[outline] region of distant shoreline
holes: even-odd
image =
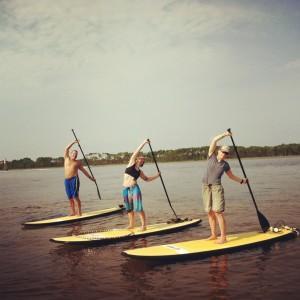
[[[256,157],[241,157],[242,161],[246,160],[263,159],[271,159],[276,158],[280,159],[290,157],[300,157],[300,153],[298,156],[298,154],[296,155],[274,156]],[[49,170],[57,168],[63,168],[63,166],[54,166],[54,167],[34,168],[28,168],[10,169],[13,170],[31,170],[42,171]],[[159,164],[172,163],[176,163],[195,162],[202,162],[206,161],[202,159],[200,160],[191,160],[171,161],[167,161],[159,162]],[[123,163],[115,163],[99,165],[90,165],[93,167],[101,167],[118,166],[125,165],[129,162],[125,162]],[[229,161],[238,160],[236,159],[238,158],[235,157],[227,159]],[[0,169],[0,172],[4,173],[9,170],[4,170]],[[146,162],[148,163],[155,164],[153,163],[155,162],[151,161]]]
[[[255,146],[247,147],[238,147],[238,151],[242,159],[258,159],[292,157],[300,156],[300,144],[289,144],[287,145],[283,144],[272,147],[268,146],[262,147]],[[161,150],[154,152],[157,160],[159,163],[172,162],[204,161],[207,159],[208,146],[198,148],[185,148],[173,150]],[[35,162],[29,158],[25,158],[18,160],[6,161],[7,170],[18,169],[48,169],[52,168],[63,167],[64,163],[64,158],[62,157],[57,158],[47,157],[39,157]],[[87,160],[91,166],[122,165],[127,164],[132,153],[126,152],[114,154],[104,153],[101,154],[97,153],[91,153],[86,155]],[[147,163],[153,162],[152,154],[149,152],[144,154]],[[231,154],[228,160],[237,159],[232,149]],[[0,164],[0,171],[6,171],[3,164]],[[83,159],[80,160],[84,163]]]

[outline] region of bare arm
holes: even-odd
[[[231,136],[231,133],[230,133],[227,131],[223,133],[214,137],[211,142],[208,153],[208,157],[210,157],[214,152],[216,148],[217,144],[217,142],[227,136]]]
[[[75,141],[71,143],[65,148],[64,153],[64,158],[69,158],[69,151],[72,146],[76,143],[78,143],[77,139],[76,141]]]
[[[156,179],[160,176],[160,171],[157,175],[150,177],[146,176],[141,170],[140,175],[140,176],[144,181],[148,182],[152,181]]]
[[[144,140],[142,144],[134,151],[130,159],[127,167],[132,166],[134,164],[137,157],[139,153],[146,143],[148,143],[148,140]]]
[[[232,172],[230,168],[226,173],[228,177],[232,180],[242,184],[246,184],[248,181],[248,179],[246,178],[242,178],[235,176]]]
[[[95,181],[95,180],[87,171],[82,164],[83,163],[79,163],[79,167],[78,167],[83,174],[88,178],[93,181]]]

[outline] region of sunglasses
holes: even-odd
[[[229,153],[224,151],[220,151],[224,154],[227,155],[229,155]]]

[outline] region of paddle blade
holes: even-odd
[[[270,225],[269,221],[267,219],[261,212],[257,211],[257,213],[260,224],[261,227],[263,232],[265,232],[269,229]]]
[[[101,197],[99,190],[97,189],[98,196],[99,200],[102,200]]]
[[[176,218],[172,218],[172,219],[167,221],[168,224],[175,223],[179,223],[189,221],[189,219],[188,218],[182,219],[178,217]]]
[[[101,199],[101,197],[99,189],[96,181],[95,180],[95,184],[96,186],[97,192],[99,199],[100,201]]]

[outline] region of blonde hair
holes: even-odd
[[[138,159],[145,160],[145,157],[143,156],[138,156],[135,161],[140,160]]]

